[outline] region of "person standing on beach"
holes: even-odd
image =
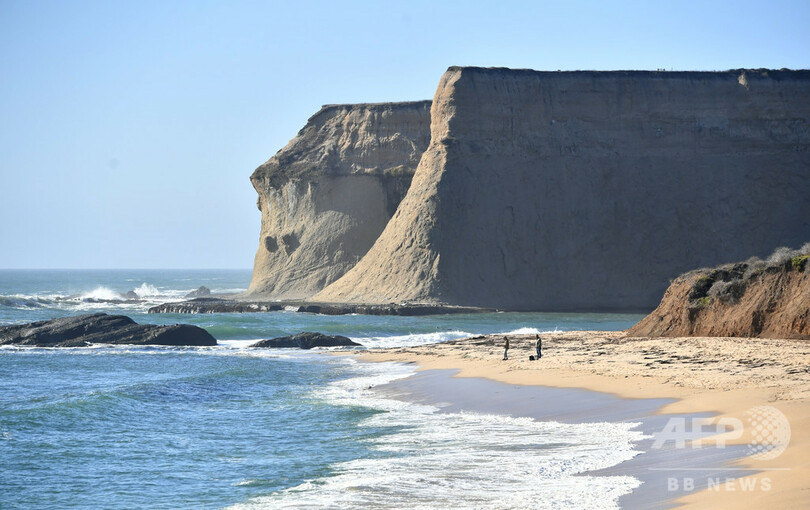
[[[508,352],[509,346],[510,346],[508,337],[505,336],[504,339],[504,355],[503,360],[507,360],[508,358]]]
[[[538,333],[537,335],[536,333],[536,358],[538,359],[542,357],[542,340]]]

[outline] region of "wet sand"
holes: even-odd
[[[534,353],[534,335],[510,336],[510,360],[501,361],[503,336],[485,336],[421,347],[380,350],[362,354],[362,360],[416,362],[422,371],[415,377],[392,384],[385,391],[407,398],[438,404],[448,411],[465,410],[574,422],[593,421],[637,421],[645,434],[659,434],[673,418],[682,420],[689,439],[702,438],[702,448],[695,448],[695,440],[680,446],[669,440],[662,449],[652,448],[653,439],[643,441],[637,446],[643,453],[632,460],[602,471],[606,474],[629,474],[646,483],[619,502],[623,508],[664,508],[682,505],[686,508],[759,508],[777,503],[781,508],[805,508],[810,496],[810,364],[810,341],[730,338],[627,338],[620,332],[587,331],[544,335],[543,359],[529,362],[529,355]],[[792,432],[786,451],[772,459],[745,457],[757,429],[748,412],[757,405],[776,409],[785,416]],[[715,435],[721,419],[732,424],[727,430],[740,430],[739,438]],[[702,433],[694,436],[693,418],[704,419]],[[726,440],[727,447],[720,449],[717,439]]]

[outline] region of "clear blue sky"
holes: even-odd
[[[441,74],[450,65],[498,66],[544,70],[630,69],[719,70],[744,67],[810,68],[810,1],[649,1],[403,2],[114,1],[0,1],[0,268],[250,268],[258,241],[260,216],[248,178],[252,171],[287,143],[322,104],[431,99]]]

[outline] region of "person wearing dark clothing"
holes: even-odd
[[[509,343],[509,339],[506,337],[504,337],[504,355],[503,360],[507,360],[508,358],[508,350],[510,345]]]
[[[542,340],[538,333],[536,336],[536,358],[538,359],[542,357]]]

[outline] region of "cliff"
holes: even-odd
[[[442,77],[431,107],[431,141],[419,164],[409,191],[376,243],[354,268],[311,299],[323,302],[437,302],[520,310],[564,310],[653,309],[672,278],[689,269],[771,252],[775,246],[800,244],[810,236],[810,71],[646,72],[553,72],[452,67]]]
[[[421,102],[324,106],[286,146],[253,173],[251,181],[258,194],[257,204],[262,213],[259,246],[255,257],[253,274],[247,297],[258,296],[269,299],[302,299],[310,296],[338,278],[355,265],[374,243],[407,191],[416,166],[429,141],[429,100]]]
[[[792,253],[777,252],[766,262],[756,260],[693,271],[673,280],[656,310],[626,332],[628,336],[661,337],[706,336],[727,337],[810,338],[810,242],[802,250]]]

